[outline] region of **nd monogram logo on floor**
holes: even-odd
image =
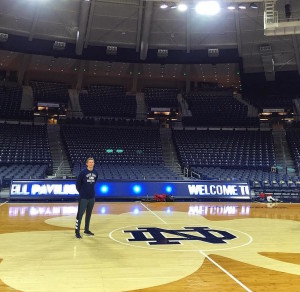
[[[141,227],[136,230],[123,230],[124,233],[131,233],[133,238],[126,239],[130,242],[146,242],[150,245],[163,245],[182,244],[181,240],[182,241],[200,241],[213,244],[227,244],[226,241],[235,239],[236,236],[226,231],[222,230],[212,229],[208,227],[183,227],[183,230],[172,230],[154,227]],[[147,236],[150,233],[151,237]]]

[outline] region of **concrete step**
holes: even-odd
[[[179,177],[183,178],[183,177],[177,156],[177,155],[174,144],[173,145],[172,133],[171,129],[165,128],[161,128],[160,130],[161,144],[162,144],[163,158],[165,165],[178,175]]]
[[[62,142],[60,131],[60,126],[58,125],[51,125],[53,126],[48,126],[48,131],[49,143],[51,155],[53,161],[53,165],[54,175],[64,176],[67,175],[71,174],[71,170],[64,148],[63,140]]]
[[[283,169],[278,171],[280,172],[278,173],[285,173],[287,167],[291,168],[295,168],[294,162],[291,156],[288,144],[286,138],[286,134],[284,130],[280,130],[282,131],[273,131],[273,138],[275,150],[276,160],[277,165],[283,167]]]

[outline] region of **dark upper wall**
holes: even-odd
[[[265,75],[266,74],[262,73],[242,74],[241,76],[243,93],[268,94],[294,95],[300,95],[300,77],[297,71],[288,71],[286,72],[282,71],[280,72],[276,72],[275,81],[266,81]]]
[[[208,57],[208,50],[192,50],[189,54],[184,50],[169,50],[168,57],[163,59],[157,57],[157,50],[148,50],[147,60],[143,61],[140,60],[140,53],[134,49],[122,48],[118,48],[118,52],[116,56],[112,56],[106,55],[106,47],[94,46],[88,46],[88,48],[84,49],[82,56],[77,56],[75,53],[75,43],[67,43],[65,50],[61,51],[53,51],[53,41],[46,40],[34,39],[28,42],[28,38],[20,36],[10,35],[7,41],[8,42],[0,43],[0,50],[6,50],[30,54],[47,55],[57,57],[61,57],[77,59],[108,61],[117,62],[140,63],[189,64],[201,64],[224,63],[239,63],[238,49],[219,49],[219,57],[214,58]]]

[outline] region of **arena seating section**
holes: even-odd
[[[248,107],[240,102],[232,96],[232,92],[228,91],[212,90],[209,91],[206,90],[202,91],[195,91],[185,96],[187,102],[193,117],[183,117],[183,124],[186,126],[209,126],[250,127],[259,127],[259,121],[258,117],[248,117]]]
[[[261,192],[276,194],[283,199],[292,199],[294,194],[297,197],[300,190],[300,179],[297,175],[280,174],[271,172],[271,167],[276,165],[273,140],[271,131],[249,130],[173,130],[173,136],[181,166],[189,168],[194,179],[249,182],[251,188],[257,194]]]
[[[50,103],[67,104],[69,100],[68,85],[63,83],[58,83],[39,81],[31,81],[30,83],[31,87],[32,87],[34,100],[37,102],[46,102]]]
[[[194,173],[199,174],[194,177],[200,178],[204,180],[215,180],[230,181],[249,182],[251,188],[260,189],[266,191],[266,190],[270,191],[270,189],[279,189],[283,190],[300,188],[300,180],[298,176],[290,176],[286,174],[281,174],[259,170],[247,169],[228,169],[217,167],[192,167],[191,169]]]
[[[22,164],[14,164],[10,166],[0,166],[0,189],[1,191],[1,187],[8,187],[10,184],[12,179],[16,178],[19,179],[44,179],[46,176],[46,174],[48,167],[47,165],[34,165],[30,164],[26,165]]]
[[[176,110],[178,109],[178,105],[177,94],[178,90],[177,89],[159,88],[145,88],[144,92],[145,100],[146,103],[149,111],[152,108],[169,108],[172,110]]]
[[[100,180],[150,180],[159,180],[163,181],[168,180],[178,180],[180,179],[174,172],[163,165],[148,165],[126,164],[110,164],[96,164],[95,168],[98,172]],[[75,163],[73,171],[73,175],[77,176],[82,169],[86,167],[84,163]]]
[[[80,93],[79,98],[81,109],[85,116],[99,116],[122,117],[130,117],[134,118],[136,115],[136,111],[137,105],[135,96],[126,96],[125,88],[121,86],[111,86],[93,85],[88,88],[87,92]]]
[[[3,119],[13,119],[28,120],[32,120],[33,118],[33,111],[26,111],[20,110],[21,103],[22,99],[22,87],[0,87],[0,118]]]
[[[255,192],[263,192],[287,194],[300,193],[300,180],[299,176],[269,172],[276,164],[276,160],[273,139],[271,130],[250,129],[259,126],[257,118],[247,118],[247,107],[234,98],[231,90],[209,89],[191,93],[185,96],[193,116],[189,118],[183,118],[184,129],[172,129],[173,140],[181,167],[188,168],[194,179],[236,181],[247,181]],[[100,180],[183,180],[180,176],[164,165],[159,125],[153,121],[135,120],[137,106],[135,97],[126,96],[124,87],[92,85],[80,94],[80,104],[85,117],[65,119],[61,125],[61,133],[67,155],[75,177],[85,166],[86,157],[95,157],[95,167],[98,171]],[[26,179],[31,178],[42,179],[53,170],[46,125],[21,124],[17,122],[4,123],[0,124],[0,188],[9,186],[11,179],[16,178]],[[36,81],[31,83],[36,101],[67,103],[69,98],[67,85],[63,84]],[[22,88],[0,88],[0,117],[17,119],[21,119],[20,109]],[[177,89],[145,88],[145,98],[148,108],[159,107],[178,108]],[[300,170],[300,129],[287,130],[287,140],[299,172]],[[275,107],[275,102],[271,105]]]
[[[139,127],[159,127],[159,124],[152,120],[146,120],[148,121],[143,120],[120,118],[108,118],[98,117],[100,118],[84,117],[81,118],[79,117],[76,118],[74,117],[70,118],[67,118],[61,121],[61,123],[66,124],[75,125],[73,124],[88,125],[93,125],[114,126],[118,126]]]
[[[257,169],[270,170],[270,168],[276,164],[275,157],[274,145],[271,131],[259,131],[237,130],[174,130],[173,135],[180,162],[184,166],[208,166],[232,168],[240,168]]]
[[[0,123],[0,165],[1,169],[0,174],[0,179],[7,185],[12,178],[28,178],[28,176],[34,178],[44,178],[46,171],[51,173],[52,161],[50,152],[46,126],[32,125],[14,124]]]
[[[244,94],[244,99],[248,102],[253,105],[261,111],[265,108],[266,109],[282,108],[286,110],[294,108],[293,107],[292,99],[296,97],[291,96],[287,96],[275,94],[263,94],[265,95],[259,94]]]
[[[64,125],[62,129],[63,138],[70,161],[73,167],[73,174],[76,176],[85,165],[86,158],[90,156],[94,157],[100,176],[107,179],[124,179],[128,177],[138,179],[179,179],[172,171],[165,167],[163,163],[161,142],[159,129],[128,128],[124,127],[106,127],[68,126]]]

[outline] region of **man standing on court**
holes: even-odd
[[[98,174],[96,170],[94,170],[94,163],[95,165],[94,159],[91,157],[87,159],[86,164],[87,168],[81,171],[77,179],[76,188],[79,193],[79,199],[78,210],[76,218],[75,235],[77,239],[81,239],[80,230],[81,221],[83,216],[84,212],[86,212],[84,234],[88,236],[95,236],[89,229],[90,220],[95,201],[95,185],[98,178]]]

